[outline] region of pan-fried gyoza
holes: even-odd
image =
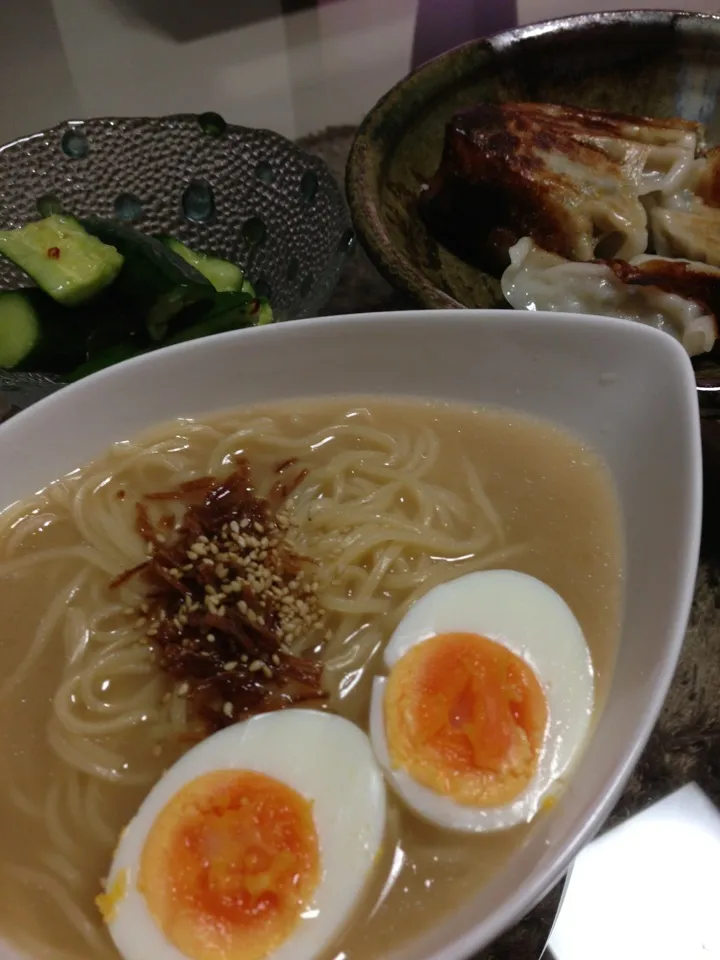
[[[717,337],[720,312],[720,241],[720,148],[707,150],[702,125],[685,120],[638,117],[556,104],[511,102],[480,105],[457,113],[447,125],[440,167],[419,195],[419,213],[437,239],[465,260],[502,277],[502,290],[512,306],[529,309],[560,309],[619,316],[654,324],[678,337],[691,355],[711,350]]]

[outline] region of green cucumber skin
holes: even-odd
[[[180,257],[203,274],[219,293],[230,292],[241,292],[245,278],[243,270],[232,262],[207,254],[196,251],[174,238],[166,235],[160,235],[156,238],[176,255]]]
[[[84,306],[71,310],[59,304],[36,287],[0,294],[0,304],[4,297],[17,296],[24,300],[28,309],[34,312],[37,325],[37,336],[32,348],[23,357],[18,359],[13,369],[20,371],[39,371],[62,374],[71,370],[86,357],[88,336],[97,322],[98,314],[94,306]]]
[[[264,298],[253,298],[255,303],[257,306],[254,317],[254,324],[260,326],[270,324],[274,322],[274,315],[269,301]]]
[[[123,265],[123,257],[115,247],[92,235],[73,217],[53,215],[42,220],[30,222],[20,229],[0,231],[0,253],[22,268],[37,284],[41,289],[58,302],[70,307],[77,306],[94,298],[115,280]],[[54,249],[55,256],[49,256]]]
[[[217,291],[212,281],[172,248],[178,241],[148,237],[128,225],[97,218],[89,218],[79,222],[62,217],[63,224],[74,223],[77,231],[85,231],[99,242],[111,247],[122,267],[114,283],[93,300],[70,309],[39,289],[28,289],[1,295],[20,297],[20,341],[10,356],[14,369],[59,373],[76,379],[123,360],[171,344],[254,325],[272,322],[272,311],[268,300],[256,297],[252,285],[236,265],[183,248],[189,256],[205,264],[214,260],[235,277],[234,285],[241,289]],[[28,322],[27,333],[23,334],[22,321]]]
[[[166,286],[188,283],[208,287],[212,286],[202,274],[185,260],[170,250],[162,243],[153,237],[124,224],[95,217],[81,219],[81,225],[91,234],[106,243],[115,246],[123,256],[133,258],[142,256],[143,262],[151,264],[158,276],[164,276]]]
[[[191,323],[168,338],[161,344],[144,345],[126,338],[120,342],[110,345],[73,370],[69,380],[75,381],[123,360],[169,346],[212,335],[257,325],[262,308],[262,302],[243,293],[224,292],[216,295],[215,303],[209,310],[195,311],[191,307],[188,313],[188,317],[197,315],[196,322]]]
[[[0,292],[0,368],[13,369],[19,366],[28,356],[32,355],[42,335],[40,322],[36,311],[29,297],[22,291]]]
[[[152,348],[139,349],[133,341],[124,341],[118,343],[77,366],[69,375],[68,382],[73,383],[101,370],[149,351]]]
[[[114,287],[132,309],[136,310],[143,319],[150,339],[159,343],[176,326],[184,326],[182,315],[186,309],[206,300],[210,306],[216,294],[215,289],[203,274],[159,241],[126,225],[97,218],[87,218],[81,224],[92,234],[104,242],[113,244],[126,259]]]

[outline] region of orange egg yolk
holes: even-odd
[[[535,673],[527,663],[500,644],[479,635],[460,633],[435,636],[411,648],[392,669],[387,683],[384,707],[387,740],[392,766],[405,770],[416,782],[463,805],[479,807],[499,806],[515,799],[533,779],[549,716],[546,699]]]
[[[266,775],[249,771],[218,771],[201,776],[183,787],[158,815],[143,847],[138,885],[155,920],[169,941],[191,960],[262,960],[288,938],[315,892],[321,873],[319,845],[310,803],[292,788]]]

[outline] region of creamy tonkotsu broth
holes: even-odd
[[[317,595],[327,614],[329,637],[321,652],[329,708],[366,728],[371,679],[381,665],[381,649],[411,603],[435,585],[476,569],[508,568],[538,577],[562,596],[580,622],[594,661],[598,704],[607,692],[618,642],[622,589],[622,539],[618,506],[610,475],[597,454],[554,426],[513,413],[412,400],[356,397],[289,402],[164,424],[137,439],[115,444],[102,458],[74,472],[0,516],[0,769],[0,933],[39,958],[118,958],[94,901],[121,831],[159,775],[187,749],[193,726],[180,686],[157,668],[135,610],[143,600],[144,583],[135,578],[110,591],[109,581],[145,559],[146,547],[136,530],[136,503],[147,495],[205,475],[224,476],[237,454],[247,457],[261,493],[277,483],[279,466],[291,461],[300,483],[287,500],[294,546],[316,560]],[[450,833],[425,824],[403,808],[389,790],[388,839],[369,894],[330,957],[372,960],[430,925],[482,885],[523,841],[531,825],[478,837]],[[301,654],[307,638],[296,636],[290,646]],[[149,504],[157,517],[168,503]]]

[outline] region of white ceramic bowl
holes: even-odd
[[[681,646],[692,597],[699,543],[701,514],[701,464],[698,411],[692,368],[682,348],[668,335],[625,321],[520,312],[425,311],[313,320],[228,334],[178,346],[117,366],[61,391],[0,427],[0,507],[27,494],[104,450],[112,441],[125,438],[158,421],[278,398],[350,393],[412,394],[483,404],[499,404],[550,419],[583,437],[604,455],[615,480],[624,517],[626,552],[626,597],[620,651],[607,702],[593,738],[560,802],[492,881],[444,921],[383,960],[461,960],[485,946],[516,921],[549,890],[608,815],[644,745],[661,708]]]

